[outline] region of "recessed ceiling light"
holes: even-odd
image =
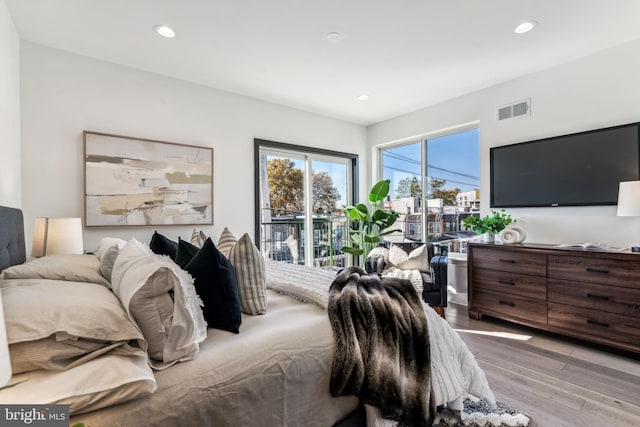
[[[363,101],[365,101],[369,99],[369,96],[365,94],[362,94],[358,96],[358,100]]]
[[[159,25],[154,27],[154,30],[160,35],[166,38],[171,38],[175,37],[175,31],[171,28],[167,26]]]
[[[526,21],[519,24],[514,30],[515,33],[520,34],[525,33],[533,29],[538,23],[537,21],[533,20],[529,21]]]
[[[342,39],[342,35],[340,33],[336,32],[330,32],[325,35],[326,40],[327,40],[330,42],[336,43],[340,41]]]

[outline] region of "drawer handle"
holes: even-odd
[[[602,322],[595,321],[593,320],[588,319],[586,320],[587,324],[599,326],[605,327],[609,327],[609,324]]]
[[[587,267],[586,270],[588,272],[599,273],[608,274],[609,272],[608,270],[604,269],[600,269]]]
[[[515,304],[513,303],[500,300],[499,299],[499,304],[508,306],[513,307],[515,307]]]
[[[508,263],[515,263],[515,261],[514,260],[504,259],[499,259],[499,262]]]
[[[510,285],[512,286],[515,285],[515,281],[514,280],[500,279],[497,281],[501,284]]]
[[[600,295],[588,293],[587,292],[586,297],[589,298],[601,300],[609,300],[609,297],[607,296]]]

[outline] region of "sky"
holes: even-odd
[[[340,200],[337,201],[337,207],[345,206],[347,203],[347,166],[343,163],[336,163],[320,161],[315,160],[312,164],[312,167],[315,173],[325,172],[332,178],[333,184],[338,190],[341,196]]]
[[[427,140],[427,153],[428,176],[446,180],[445,189],[459,188],[462,192],[480,188],[480,170],[478,129],[472,129],[467,131],[435,138]],[[421,173],[420,169],[421,161],[421,140],[414,143],[392,148],[383,151],[383,178],[391,180],[391,196],[395,198],[395,191],[400,180],[407,177],[416,177],[420,179]]]
[[[427,150],[428,175],[435,178],[446,180],[445,189],[459,188],[462,192],[480,188],[479,177],[480,173],[479,146],[478,128],[427,140]],[[416,176],[419,180],[421,174],[420,167],[421,163],[421,141],[383,150],[383,179],[392,179],[390,195],[394,199],[398,181],[403,178]],[[312,165],[314,172],[326,172],[332,179],[341,196],[337,203],[339,207],[347,204],[347,166],[343,163],[313,160]],[[304,159],[288,156],[294,163],[296,168],[304,169]],[[278,157],[269,155],[268,159]]]

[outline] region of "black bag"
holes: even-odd
[[[437,245],[439,249],[439,253],[434,255],[431,259],[430,265],[433,273],[433,290],[439,290],[441,294],[446,295],[448,284],[447,272],[448,264],[448,248],[443,245]],[[447,305],[447,298],[442,298],[440,302],[442,307]]]

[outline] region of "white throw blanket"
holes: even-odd
[[[431,394],[435,405],[445,405],[454,410],[462,412],[464,395],[470,395],[484,399],[495,408],[495,397],[489,386],[483,371],[479,367],[474,357],[460,337],[447,322],[425,303],[423,303],[428,324],[431,353]],[[327,306],[329,288],[335,277],[335,271],[300,266],[274,261],[266,261],[267,288],[279,293],[291,296],[305,302],[316,304],[326,310]],[[367,407],[367,418],[369,427],[384,427],[393,425],[392,421],[381,419],[375,408]]]

